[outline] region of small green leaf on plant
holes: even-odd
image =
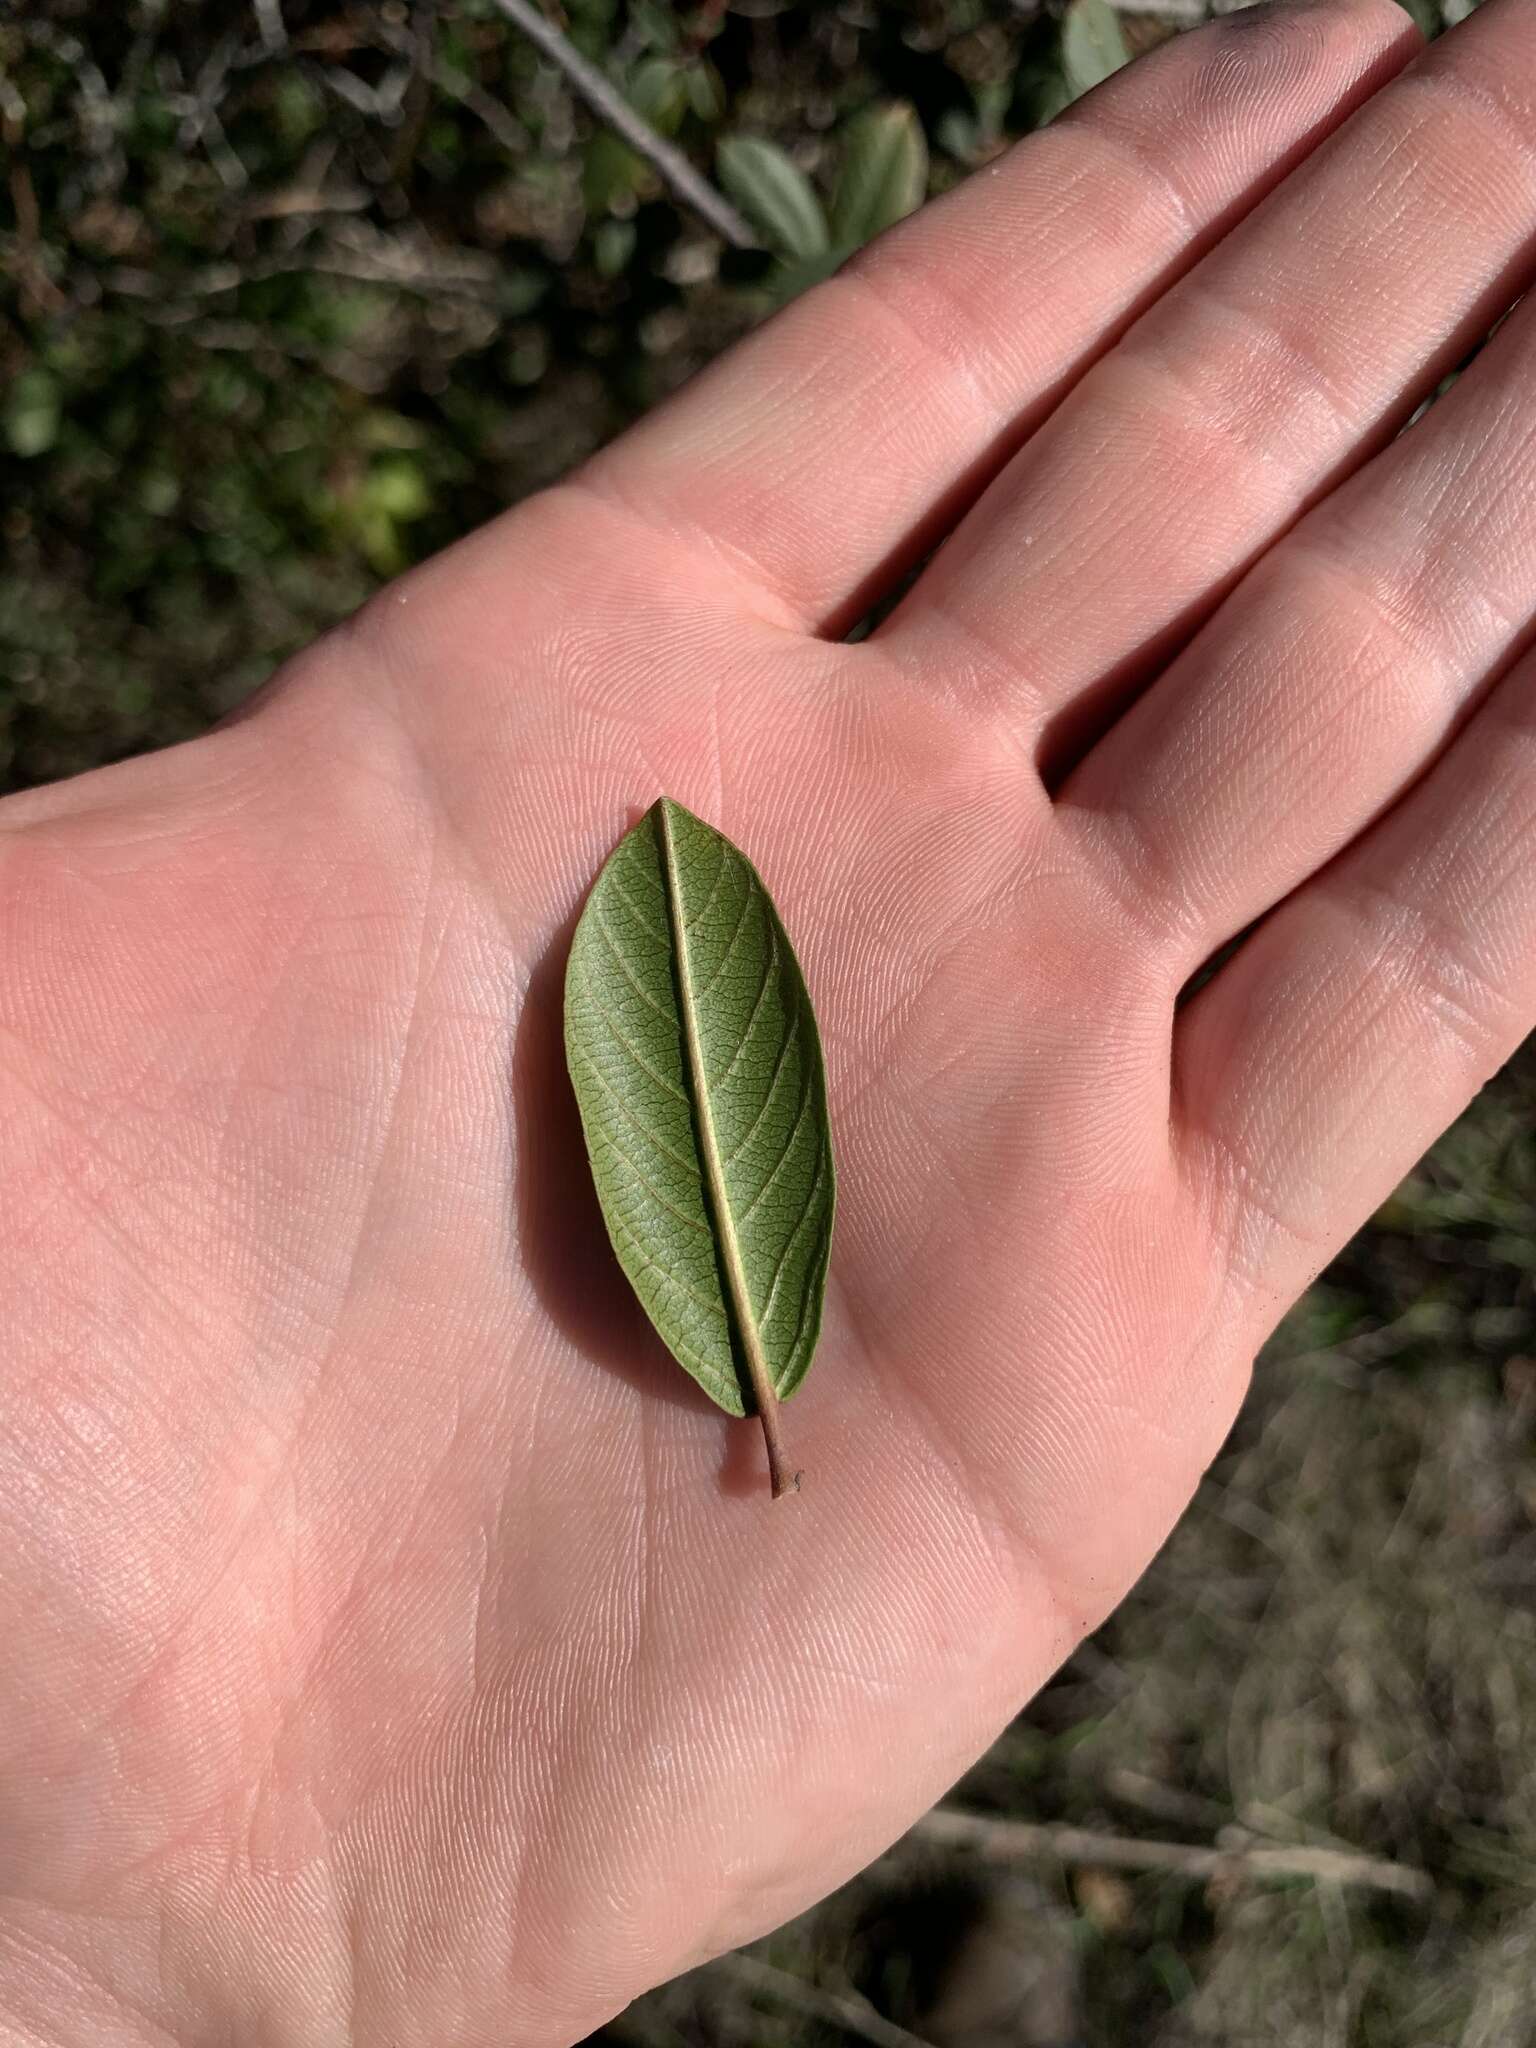
[[[779,146],[756,136],[734,135],[721,139],[715,158],[721,184],[771,248],[786,257],[804,259],[824,254],[831,243],[825,213],[807,177]]]
[[[843,248],[828,248],[815,257],[777,263],[772,268],[766,281],[768,290],[776,304],[782,305],[832,276],[851,251]]]
[[[47,369],[35,368],[22,371],[15,379],[4,407],[4,428],[7,441],[17,457],[30,458],[47,453],[56,441],[62,419],[62,401],[57,381]]]
[[[844,131],[842,168],[831,209],[832,235],[838,246],[857,248],[920,206],[927,193],[928,145],[915,109],[902,102],[867,109],[854,116]]]
[[[682,69],[671,58],[651,57],[638,66],[631,81],[628,96],[631,104],[655,128],[667,136],[675,133],[688,107],[688,84]]]
[[[631,220],[609,219],[599,223],[593,238],[594,267],[604,279],[613,279],[623,274],[633,254],[636,242],[636,227]]]
[[[1129,61],[1130,53],[1120,21],[1108,0],[1071,0],[1061,24],[1061,62],[1068,101],[1092,89]]]
[[[583,168],[583,195],[589,215],[632,211],[636,193],[648,174],[648,167],[632,149],[609,130],[600,128],[587,144]]]
[[[809,996],[784,927],[755,868],[722,834],[665,797],[623,839],[600,871],[573,936],[565,984],[565,1048],[599,1200],[615,1252],[648,1315],[675,1358],[717,1404],[734,1415],[760,1414],[775,1497],[799,1484],[784,1462],[777,1412],[809,1368],[819,1329],[836,1199],[822,1055]]]
[[[718,72],[708,61],[700,61],[691,66],[685,74],[687,93],[692,112],[700,121],[713,121],[719,119],[725,108],[725,90]]]

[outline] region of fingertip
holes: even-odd
[[[1425,39],[1398,0],[1258,0],[1164,41],[1062,113],[1060,123],[1109,130],[1141,126],[1150,96],[1166,104],[1172,119],[1196,123],[1208,134],[1229,122],[1235,145],[1271,133],[1295,138],[1277,167],[1282,173],[1420,53]]]
[[[1265,0],[1219,17],[1186,41],[1192,46],[1206,42],[1213,63],[1229,75],[1236,65],[1246,79],[1256,64],[1273,73],[1273,88],[1336,93],[1355,80],[1371,88],[1395,74],[1424,47],[1424,36],[1399,0]]]

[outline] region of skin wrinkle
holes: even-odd
[[[1190,1153],[1207,1155],[1202,1173],[1209,1185],[1221,1184],[1226,1190],[1225,1227],[1219,1261],[1222,1270],[1234,1279],[1252,1267],[1253,1261],[1237,1251],[1238,1236],[1259,1220],[1304,1253],[1311,1271],[1320,1270],[1332,1248],[1326,1235],[1286,1216],[1269,1193],[1263,1190],[1251,1166],[1240,1155],[1220,1124],[1207,1127],[1187,1126],[1181,1142]]]
[[[421,1480],[412,1514],[401,1528],[391,1528],[386,1534],[386,1542],[395,1560],[408,1551],[419,1530],[426,1504],[440,1488],[445,1476],[451,1476],[456,1466],[462,1469],[467,1418],[461,1412],[457,1413],[431,1469]],[[341,1623],[363,1603],[363,1585],[371,1578],[375,1583],[388,1576],[387,1570],[381,1571],[379,1557],[365,1556],[359,1559],[352,1587],[338,1619]],[[364,1792],[359,1803],[365,1808],[373,1795]],[[329,1654],[337,1654],[333,1638]],[[451,1689],[456,1692],[461,1689],[455,1684]]]
[[[899,248],[878,241],[849,259],[834,281],[837,289],[849,286],[878,321],[898,336],[900,345],[889,361],[881,361],[877,382],[910,388],[918,384],[933,386],[932,367],[941,369],[946,408],[959,397],[969,417],[958,422],[961,437],[978,440],[998,421],[999,399],[984,383],[985,368],[964,345],[974,316],[972,307],[949,296],[943,276],[905,265]]]
[[[1212,784],[1205,802],[1160,803],[1122,812],[1105,844],[1114,888],[1126,892],[1128,907],[1135,906],[1137,928],[1148,938],[1178,945],[1169,958],[1173,994],[1220,946],[1238,935],[1252,917],[1228,913],[1219,890],[1229,871],[1224,792]],[[1324,713],[1322,729],[1270,750],[1264,762],[1267,780],[1281,787],[1284,768],[1308,766],[1326,732],[1339,725],[1343,739],[1352,739],[1360,707],[1345,698]],[[1209,813],[1215,824],[1205,843],[1197,846],[1192,829]],[[1170,831],[1170,811],[1182,818],[1179,838]],[[1388,693],[1394,707],[1401,702],[1402,692]],[[1262,909],[1270,908],[1281,892],[1276,889]],[[1354,665],[1340,663],[1336,672],[1348,673]],[[1386,798],[1377,815],[1390,806]],[[1293,776],[1289,788],[1301,786]]]
[[[131,2001],[135,2023],[147,2029],[147,2039],[168,2043],[168,2048],[182,2048],[176,2038],[141,2001]],[[64,1949],[56,1944],[42,1942],[39,1937],[39,1945],[45,1947],[60,1966],[58,1975],[67,1975],[71,1967],[81,1969],[79,1958],[68,1956]],[[104,1977],[84,1965],[84,1975],[101,1991],[115,1994],[115,1987],[110,1987]],[[59,2035],[58,2040],[66,2041],[68,2036]]]
[[[1282,545],[1239,596],[1240,620],[1264,619],[1264,603],[1286,577],[1295,586],[1288,603],[1298,616],[1330,617],[1340,608],[1308,594],[1307,585],[1328,579],[1343,584],[1345,605],[1372,621],[1375,632],[1402,640],[1419,668],[1438,674],[1447,712],[1436,741],[1462,723],[1503,666],[1518,655],[1521,643],[1495,650],[1471,638],[1472,657],[1486,673],[1470,693],[1463,678],[1468,655],[1444,649],[1445,620],[1481,616],[1507,637],[1513,635],[1524,608],[1480,593],[1462,601],[1466,571],[1448,564],[1446,550],[1432,545],[1437,522],[1464,535],[1468,517],[1457,499],[1461,475],[1485,473],[1470,466],[1481,458],[1486,470],[1506,401],[1501,382],[1494,429],[1481,429],[1468,448],[1458,407],[1430,418],[1416,433],[1425,437],[1385,456],[1379,475],[1360,478],[1322,516],[1314,514]],[[1148,873],[1149,843],[1161,838],[1168,858],[1176,864],[1188,858],[1173,814],[1198,815],[1200,792],[1187,781],[1163,795],[1156,815],[1143,819],[1135,804],[1120,803],[1119,829],[1128,836],[1127,871],[1137,876]],[[1400,526],[1413,496],[1409,481],[1444,468],[1438,445],[1452,434],[1452,470],[1425,509],[1429,539],[1413,546],[1402,540],[1385,560],[1386,588],[1373,568],[1361,569],[1361,533],[1370,536],[1367,564],[1381,548],[1365,515],[1370,507]],[[1402,558],[1423,563],[1448,590],[1440,604],[1398,595],[1392,584],[1405,587]],[[1507,381],[1518,362],[1525,329],[1511,330],[1498,355],[1473,368],[1467,388],[1476,389],[1492,374]],[[1264,906],[1250,899],[1221,930],[1207,929],[1205,951]],[[1187,721],[1200,702],[1199,691],[1181,680],[1175,700]],[[1378,816],[1402,791],[1386,784],[1374,809]],[[1152,741],[1154,748],[1167,747],[1166,732],[1179,733],[1177,716]],[[1493,477],[1513,475],[1514,465],[1494,459]],[[1497,499],[1508,496],[1507,487],[1491,481],[1485,488]],[[1129,769],[1128,739],[1115,742]],[[1493,551],[1486,548],[1467,552],[1483,560]],[[1518,505],[1511,505],[1504,519],[1518,519]],[[1283,892],[1283,883],[1268,894],[1270,902]],[[1368,823],[1371,813],[1363,812],[1355,827]]]
[[[1015,718],[1019,734],[1030,733],[1044,724],[1049,706],[1030,675],[1041,658],[1031,644],[1022,648],[994,638],[975,617],[968,617],[941,591],[930,590],[922,599],[925,618],[939,626],[949,647],[951,661],[959,648],[981,658],[967,662],[966,680],[969,699],[983,714],[1007,712]],[[911,648],[904,633],[903,605],[881,626],[866,645],[910,678],[919,678],[932,658],[928,648]]]
[[[478,884],[480,901],[497,909],[500,899],[478,861],[469,832],[457,821],[445,787],[419,737],[410,715],[410,684],[389,656],[401,632],[396,609],[401,593],[388,586],[331,631],[301,661],[335,660],[337,675],[344,675],[349,654],[355,650],[360,656],[362,691],[355,686],[346,692],[350,703],[371,697],[374,686],[383,684],[395,700],[396,712],[391,725],[409,757],[423,804],[440,827],[446,825],[461,860],[469,864],[471,880]],[[436,862],[441,844],[441,829],[433,833],[431,857]],[[503,934],[510,939],[502,914]]]
[[[295,1457],[308,1430],[316,1426],[320,1392],[336,1354],[341,1316],[353,1288],[360,1249],[366,1237],[384,1163],[390,1151],[413,1040],[425,970],[428,922],[437,869],[435,837],[428,854],[428,868],[416,938],[417,966],[410,984],[411,998],[389,1086],[373,1168],[368,1176],[369,1194],[365,1201],[333,1315],[331,1344],[307,1391],[295,1421],[293,1440]],[[324,1634],[309,1653],[300,1678],[274,1734],[272,1749],[274,1755],[288,1730],[296,1703],[307,1693],[332,1651]],[[331,1615],[331,1631],[341,1624],[358,1597],[358,1586],[369,1561],[366,1550],[354,1567],[352,1582]]]
[[[236,1102],[257,1048],[265,1046],[265,1021],[276,1009],[321,916],[316,897],[310,915],[291,945],[282,968],[274,976],[262,1002],[229,1091],[230,1104]],[[365,1200],[340,1282],[334,1293],[330,1313],[333,1323],[350,1290],[358,1252],[368,1220],[368,1204]],[[397,1066],[378,1121],[379,1133],[378,1149],[366,1176],[368,1186],[376,1184],[379,1159],[384,1148],[396,1104],[402,1067]],[[225,1116],[215,1169],[217,1174],[224,1171],[231,1117]],[[408,1037],[418,991],[415,985],[410,989],[402,1045]],[[312,1384],[317,1387],[325,1372],[322,1362]],[[317,1322],[321,1319],[318,1308],[314,1313]]]
[[[6,1081],[30,1098],[49,1120],[81,1142],[94,1159],[106,1151],[114,1166],[127,1166],[126,1156],[111,1151],[112,1133],[93,1118],[90,1122],[78,1119],[61,1105],[72,1098],[84,1109],[90,1106],[86,1093],[73,1088],[61,1060],[46,1046],[24,1037],[0,1020],[0,1037],[11,1039],[16,1047],[31,1063],[47,1062],[59,1070],[54,1077],[59,1087],[59,1096],[49,1095],[42,1083],[28,1078],[17,1063],[7,1063]],[[157,1125],[154,1150],[149,1160],[139,1165],[136,1192],[149,1185],[163,1153],[168,1153],[176,1165],[189,1168],[200,1163],[196,1152],[176,1145],[173,1125],[163,1118]],[[32,1226],[45,1221],[55,1203],[68,1198],[69,1188],[61,1187],[45,1207],[32,1213]],[[130,1106],[149,1109],[148,1103],[135,1103],[133,1083],[124,1088],[122,1097]]]
[[[1499,983],[1481,971],[1460,942],[1454,926],[1429,898],[1417,904],[1403,895],[1360,877],[1352,881],[1348,894],[1333,894],[1328,903],[1363,931],[1371,928],[1370,911],[1376,911],[1375,930],[1380,936],[1382,911],[1391,915],[1390,937],[1380,937],[1381,955],[1401,962],[1400,975],[1409,985],[1427,992],[1437,1007],[1448,1013],[1441,1020],[1456,1037],[1477,1085],[1487,1078],[1501,1061],[1491,1057],[1491,1049],[1506,1039],[1514,1019],[1513,1008]],[[1452,987],[1457,978],[1471,985],[1486,1014],[1479,1024],[1477,1014]]]
[[[1481,166],[1493,155],[1510,155],[1527,172],[1532,196],[1536,198],[1536,145],[1520,124],[1536,110],[1536,91],[1515,114],[1496,90],[1478,82],[1466,61],[1455,65],[1444,61],[1442,53],[1432,52],[1423,65],[1404,73],[1401,83],[1408,92],[1430,92],[1461,103],[1486,121],[1494,136],[1492,151],[1477,143],[1459,146],[1455,152],[1458,161]]]
[[[1112,154],[1129,172],[1128,186],[1144,199],[1149,194],[1154,204],[1165,204],[1168,211],[1167,225],[1176,246],[1198,247],[1209,232],[1209,214],[1204,219],[1197,199],[1171,159],[1161,157],[1145,133],[1133,124],[1119,130],[1102,121],[1090,128],[1088,109],[1078,102],[1076,112],[1064,109],[1068,133],[1087,138],[1095,155]],[[1217,103],[1213,94],[1206,102],[1208,111],[1214,111]],[[1201,104],[1201,94],[1192,95],[1197,106]]]
[[[1359,1065],[1359,1048],[1375,1045],[1374,1063],[1379,1066],[1384,1047],[1404,1047],[1404,1032],[1386,1028],[1407,1018],[1416,1025],[1422,1023],[1422,1012],[1409,970],[1383,937],[1366,958],[1342,957],[1352,969],[1342,998],[1329,984],[1340,979],[1337,963],[1320,981],[1315,972],[1308,995],[1317,1011],[1349,1019],[1349,1000],[1366,1011],[1363,1021],[1350,1021],[1346,1045]],[[1312,1241],[1291,1218],[1281,1213],[1272,1185],[1281,1177],[1271,1172],[1269,1189],[1255,1193],[1251,1182],[1247,1191],[1247,1207],[1234,1210],[1238,1227],[1257,1221],[1276,1226],[1306,1254],[1305,1269],[1314,1273],[1324,1263],[1326,1244]],[[1229,1135],[1208,1124],[1199,1131],[1208,1140],[1219,1138],[1226,1161],[1238,1162],[1242,1142],[1253,1143],[1253,1130],[1236,1127]],[[1316,1205],[1316,1189],[1309,1186],[1306,1173],[1293,1156],[1285,1174],[1300,1198]],[[1348,1126],[1336,1132],[1340,1144],[1346,1143],[1362,1117],[1369,1114],[1368,1102],[1357,1101]],[[1254,1280],[1254,1258],[1231,1257],[1234,1279]],[[1267,1150],[1272,1156],[1290,1139],[1294,1155],[1295,1141],[1282,1125],[1270,1132]],[[1397,1050],[1383,1079],[1383,1096],[1408,1054]],[[1424,1058],[1430,1050],[1423,1044],[1415,1069],[1416,1086],[1424,1087]],[[1327,908],[1326,897],[1308,903],[1309,916],[1320,917]],[[1347,1073],[1348,1061],[1340,1061],[1340,1071]]]
[[[356,1283],[359,1263],[376,1207],[382,1174],[390,1152],[403,1089],[421,993],[421,973],[436,866],[436,835],[429,844],[427,874],[415,936],[416,972],[409,985],[404,1022],[399,1034],[380,1116],[376,1120],[377,1135],[365,1180],[366,1189],[334,1299],[329,1343],[320,1356],[296,1415],[292,1440],[292,1454],[297,1462],[308,1429],[312,1426],[326,1379],[334,1370],[341,1322]]]
[[[1301,536],[1293,560],[1319,596],[1338,591],[1370,621],[1370,630],[1379,637],[1384,634],[1403,648],[1419,671],[1433,677],[1445,724],[1462,701],[1463,671],[1441,641],[1416,620],[1425,608],[1410,604],[1402,593],[1405,586],[1384,589],[1373,573],[1362,573],[1355,558],[1327,544],[1326,538]]]
[[[1058,802],[1058,811],[1072,813],[1080,853],[1092,866],[1099,892],[1107,896],[1127,928],[1119,935],[1127,953],[1140,944],[1162,961],[1161,992],[1171,1019],[1174,1002],[1187,979],[1213,952],[1207,917],[1186,886],[1186,869],[1169,858],[1154,820],[1129,807],[1110,817],[1080,806],[1069,785]]]
[[[509,1892],[504,1924],[507,1947],[507,1981],[512,1984],[518,1980],[523,1934],[529,1919],[523,1906],[528,1879],[528,1857],[515,1853],[510,1859],[505,1883]],[[484,1610],[484,1583],[490,1576],[490,1558],[507,1554],[498,1532],[498,1540],[487,1546],[475,1619],[472,1700],[487,1697],[488,1687],[483,1671],[482,1637]],[[536,1396],[534,1427],[531,1433],[534,1452],[532,1469],[536,1476],[540,1470],[538,1459],[538,1402],[541,1397]],[[501,1745],[495,1753],[503,1755],[511,1753],[511,1744]],[[539,1383],[541,1392],[548,1376]]]
[[[948,1411],[920,1378],[909,1385],[909,1397],[922,1419],[919,1439],[930,1454],[936,1453],[947,1481],[951,1501],[961,1507],[980,1544],[983,1556],[1000,1578],[1007,1597],[999,1604],[1002,1612],[1016,1614],[1031,1610],[1022,1589],[1031,1588],[1040,1607],[1071,1635],[1075,1626],[1057,1603],[1056,1590],[1022,1518],[1007,1511],[989,1478],[980,1489],[964,1448],[953,1441]],[[877,1363],[866,1345],[865,1356],[872,1369]]]
[[[801,624],[751,560],[743,557],[723,536],[689,522],[685,539],[678,546],[677,573],[680,581],[695,576],[701,547],[725,571],[754,620],[768,630],[795,631]],[[633,503],[621,472],[598,456],[591,464],[550,487],[550,495],[572,494],[587,507],[599,507],[605,515],[621,520],[631,535],[652,546],[656,536],[654,509],[649,517],[642,503]],[[694,585],[693,602],[698,603],[698,585]],[[727,608],[721,603],[722,618]]]
[[[1238,337],[1230,358],[1239,367],[1230,384],[1239,385],[1244,371],[1252,384],[1255,358],[1270,389],[1257,392],[1261,403],[1280,390],[1307,408],[1306,431],[1317,432],[1311,408],[1320,409],[1328,445],[1361,444],[1373,422],[1363,421],[1320,350],[1287,333],[1269,313],[1247,305],[1213,281],[1203,285],[1197,271],[1189,281],[1184,294],[1188,306],[1204,310]],[[1208,416],[1224,438],[1230,432],[1244,461],[1278,465],[1273,439],[1274,427],[1288,425],[1284,407],[1277,403],[1268,408],[1278,418],[1265,420],[1258,430],[1244,428],[1244,408],[1233,401],[1224,379],[1212,379],[1210,368],[1214,350],[1204,352],[1196,375],[1186,355],[1166,346],[1166,337],[1147,337],[1161,371],[1169,373],[1183,403],[1179,410]],[[1417,394],[1430,385],[1429,366],[1423,366],[1408,389],[1390,402],[1389,417],[1410,412]],[[1222,384],[1225,399],[1220,409],[1211,405],[1212,381]]]
[[[981,664],[968,659],[966,628],[961,621],[937,671],[906,641],[876,635],[845,650],[850,673],[863,688],[854,696],[862,730],[878,732],[879,720],[910,709],[926,717],[938,712],[944,744],[974,747],[976,761],[997,773],[1015,764],[1028,770],[1025,786],[1010,791],[1009,810],[1015,819],[1019,846],[1029,845],[1036,859],[1043,857],[1036,842],[1041,830],[1053,817],[1052,798],[1039,781],[1034,751],[1022,734],[1014,702],[992,684],[1000,659],[1012,667],[1017,659],[985,649]]]
[[[124,1227],[111,1218],[93,1216],[82,1227],[82,1237],[87,1227],[99,1237],[105,1236],[116,1241],[121,1250],[135,1259],[141,1255],[141,1247],[129,1237]],[[168,1309],[173,1305],[174,1297],[158,1279],[139,1275],[138,1285],[149,1290],[154,1305]],[[34,1389],[34,1380],[30,1378],[21,1381],[15,1390],[16,1394],[30,1394]],[[42,1379],[47,1371],[46,1365],[35,1378]],[[182,1319],[180,1315],[169,1318],[173,1324]],[[70,1242],[64,1248],[72,1250],[74,1245]],[[59,1418],[53,1417],[56,1426]]]

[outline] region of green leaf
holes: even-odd
[[[776,305],[783,305],[807,290],[831,277],[844,261],[854,252],[848,247],[830,247],[814,257],[779,263],[774,266],[767,280],[767,289]]]
[[[762,138],[735,134],[719,141],[716,154],[718,174],[725,190],[773,249],[787,256],[802,259],[822,254],[829,245],[829,233],[823,209],[808,179],[780,147]]]
[[[594,235],[594,265],[600,276],[606,279],[613,279],[623,274],[631,259],[636,245],[637,233],[634,223],[628,220],[608,219],[599,224]]]
[[[592,889],[571,944],[565,987],[566,1051],[600,1203],[616,1255],[658,1332],[683,1368],[729,1413],[762,1416],[776,1495],[790,1485],[777,1439],[777,1404],[800,1385],[817,1343],[834,1210],[834,1174],[821,1051],[811,1004],[788,938],[755,868],[723,836],[671,799],[662,798],[613,851]]]
[[[831,210],[833,240],[842,246],[859,247],[921,205],[927,190],[928,152],[926,139],[915,109],[904,102],[866,109],[852,118],[845,128],[842,169]]]
[[[654,128],[669,136],[675,133],[688,106],[688,88],[686,79],[679,65],[669,57],[651,57],[639,65],[631,81],[628,96],[631,104]]]
[[[1061,59],[1065,84],[1069,100],[1086,93],[1129,61],[1130,53],[1119,18],[1106,0],[1072,0],[1061,23]]]
[[[609,130],[600,128],[587,144],[583,167],[583,195],[589,215],[598,215],[617,208],[632,207],[636,191],[647,175],[648,168],[638,154]]]
[[[694,115],[702,121],[714,121],[719,119],[725,108],[725,95],[723,83],[716,68],[707,61],[700,61],[689,68],[685,75],[689,102]]]
[[[5,405],[3,418],[5,435],[14,453],[24,459],[48,453],[55,443],[62,420],[62,399],[56,379],[46,369],[34,368],[23,371],[15,378]]]

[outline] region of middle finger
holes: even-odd
[[[1140,322],[1082,382],[1003,472],[874,640],[918,674],[958,679],[981,704],[999,704],[1053,777],[1301,510],[1387,441],[1420,398],[1522,288],[1536,262],[1536,37],[1531,36],[1532,0],[1494,0],[1382,90]]]
[[[1111,887],[1160,933],[1170,973],[1183,974],[1306,880],[1398,797],[1451,735],[1484,688],[1519,652],[1536,611],[1536,297],[1526,299],[1446,396],[1419,423],[1315,509],[1258,564],[1205,630],[1075,771],[1061,792],[1060,810],[1109,861]]]

